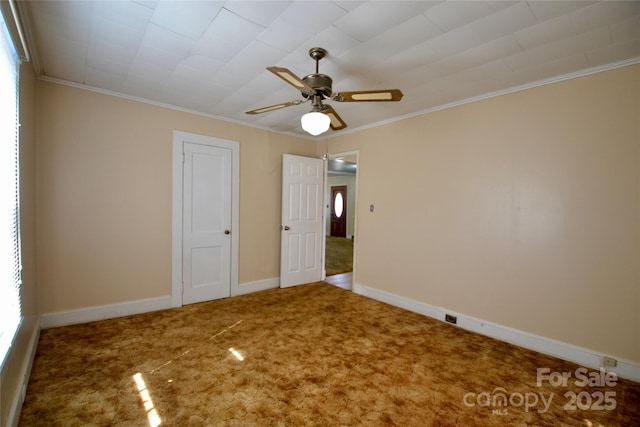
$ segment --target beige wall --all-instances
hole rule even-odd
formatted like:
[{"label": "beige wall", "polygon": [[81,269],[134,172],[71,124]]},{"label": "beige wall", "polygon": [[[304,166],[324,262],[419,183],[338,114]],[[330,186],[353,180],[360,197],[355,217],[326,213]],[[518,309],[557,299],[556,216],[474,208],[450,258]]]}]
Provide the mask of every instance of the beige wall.
[{"label": "beige wall", "polygon": [[239,284],[279,277],[279,236],[282,153],[313,155],[316,147],[313,141],[291,137],[93,92],[42,81],[38,83],[38,152],[37,196],[39,309],[43,314],[171,295],[172,130],[178,130],[240,141],[240,217]]},{"label": "beige wall", "polygon": [[36,259],[36,229],[35,225],[36,215],[35,209],[36,201],[35,182],[36,166],[36,127],[35,122],[36,100],[36,80],[31,63],[21,64],[20,73],[20,184],[21,232],[22,254],[22,284],[21,289],[23,321],[2,369],[0,385],[0,425],[6,425],[12,408],[17,404],[17,399],[21,399],[21,387],[24,379],[22,374],[30,371],[28,367],[30,362],[32,338],[39,330],[39,316],[37,304]]},{"label": "beige wall", "polygon": [[[635,65],[481,101],[330,139],[329,153],[359,149],[359,193],[357,249],[357,281],[361,284],[502,325],[640,363],[640,66]],[[375,204],[375,213],[369,213],[368,204]]]},{"label": "beige wall", "polygon": [[[640,71],[637,65],[515,93],[329,139],[329,153],[359,150],[359,183],[357,281],[362,284],[478,318],[636,362],[640,361]],[[37,218],[39,313],[49,313],[170,295],[171,131],[179,130],[241,141],[240,258],[240,284],[279,276],[280,165],[282,152],[312,156],[322,143],[313,142],[46,82],[38,82]],[[396,165],[394,175],[378,173]],[[376,205],[375,213],[368,213],[369,203]]]}]

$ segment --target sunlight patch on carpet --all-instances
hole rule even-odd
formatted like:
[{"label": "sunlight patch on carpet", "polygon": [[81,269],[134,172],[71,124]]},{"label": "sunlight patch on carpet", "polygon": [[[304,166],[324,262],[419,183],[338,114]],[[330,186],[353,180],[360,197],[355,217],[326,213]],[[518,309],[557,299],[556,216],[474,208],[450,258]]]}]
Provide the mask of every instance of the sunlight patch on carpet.
[{"label": "sunlight patch on carpet", "polygon": [[150,427],[158,427],[162,422],[155,408],[148,389],[145,382],[142,377],[141,373],[136,373],[133,377],[135,383],[147,414],[148,419]]},{"label": "sunlight patch on carpet", "polygon": [[239,361],[243,361],[244,359],[244,358],[238,351],[233,348],[229,348],[229,352],[231,352]]}]

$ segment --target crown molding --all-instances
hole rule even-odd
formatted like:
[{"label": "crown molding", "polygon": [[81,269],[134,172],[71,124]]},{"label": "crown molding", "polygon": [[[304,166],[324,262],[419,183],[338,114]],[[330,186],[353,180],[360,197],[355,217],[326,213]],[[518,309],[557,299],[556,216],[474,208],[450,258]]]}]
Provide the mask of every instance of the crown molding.
[{"label": "crown molding", "polygon": [[315,140],[315,138],[309,137],[291,132],[283,132],[275,131],[267,127],[253,124],[212,114],[170,104],[141,97],[126,94],[119,92],[83,84],[53,77],[43,75],[39,77],[39,80],[62,85],[74,88],[93,92],[137,102],[168,109],[226,122],[257,129],[263,130],[269,132],[291,136],[302,139]]},{"label": "crown molding", "polygon": [[40,75],[39,80],[85,90],[160,107],[217,120],[275,133],[313,141],[327,140],[353,133],[393,123],[411,118],[468,104],[530,89],[612,70],[640,63],[640,56],[625,60],[586,69],[496,91],[437,106],[400,116],[362,126],[343,131],[337,134],[324,133],[314,137],[310,135],[302,135],[298,133],[276,131],[267,127],[245,122],[170,104],[130,95],[115,91],[95,87],[48,76]]},{"label": "crown molding", "polygon": [[491,92],[462,100],[440,105],[423,110],[362,126],[344,131],[337,135],[332,135],[328,138],[333,138],[360,131],[373,128],[415,117],[472,103],[534,88],[590,75],[638,64],[640,63],[640,56],[636,56],[625,60],[586,69],[528,83],[497,91]]}]

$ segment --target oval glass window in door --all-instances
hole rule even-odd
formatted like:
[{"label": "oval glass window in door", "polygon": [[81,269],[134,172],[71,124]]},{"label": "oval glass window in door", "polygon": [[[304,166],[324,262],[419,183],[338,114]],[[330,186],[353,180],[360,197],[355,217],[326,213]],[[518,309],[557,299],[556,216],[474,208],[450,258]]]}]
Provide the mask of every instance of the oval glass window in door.
[{"label": "oval glass window in door", "polygon": [[335,197],[334,202],[334,212],[337,218],[338,218],[342,217],[344,210],[344,202],[342,193],[338,192]]}]

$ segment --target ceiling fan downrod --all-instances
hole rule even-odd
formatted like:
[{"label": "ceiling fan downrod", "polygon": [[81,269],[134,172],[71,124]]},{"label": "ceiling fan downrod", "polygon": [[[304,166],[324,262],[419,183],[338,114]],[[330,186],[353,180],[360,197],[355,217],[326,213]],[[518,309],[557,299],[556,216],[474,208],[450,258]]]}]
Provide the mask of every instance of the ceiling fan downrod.
[{"label": "ceiling fan downrod", "polygon": [[316,68],[315,73],[319,73],[319,61],[326,56],[328,52],[324,49],[319,47],[314,47],[309,50],[309,56],[313,59],[314,59],[316,64]]}]

